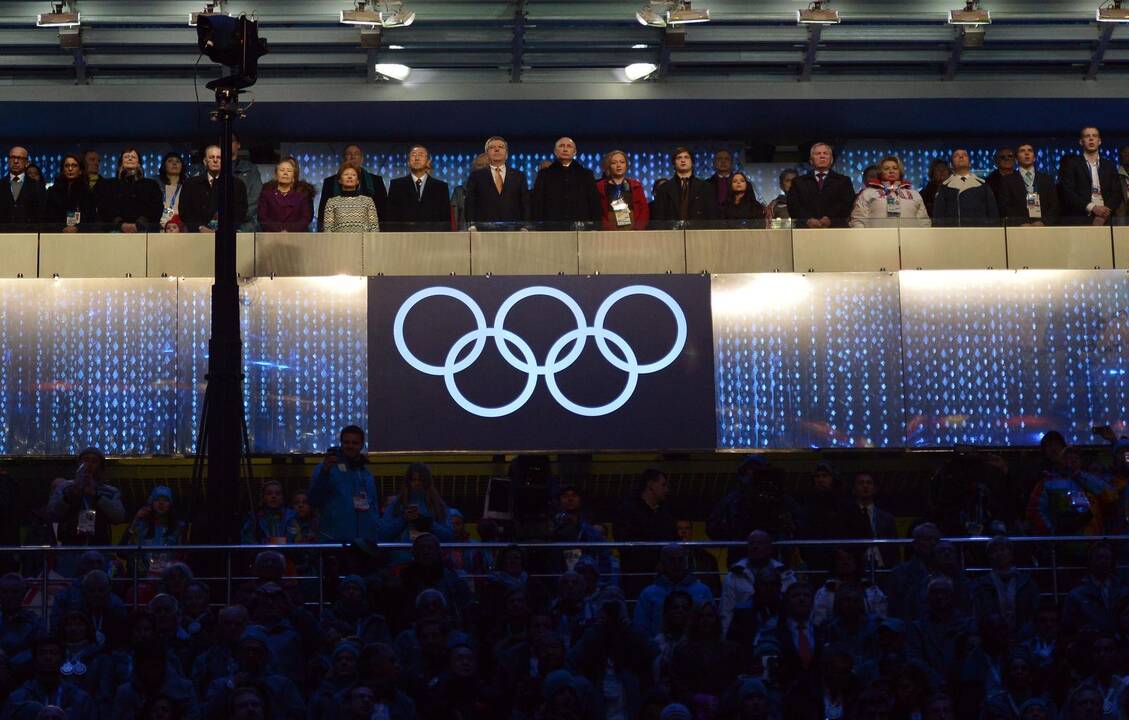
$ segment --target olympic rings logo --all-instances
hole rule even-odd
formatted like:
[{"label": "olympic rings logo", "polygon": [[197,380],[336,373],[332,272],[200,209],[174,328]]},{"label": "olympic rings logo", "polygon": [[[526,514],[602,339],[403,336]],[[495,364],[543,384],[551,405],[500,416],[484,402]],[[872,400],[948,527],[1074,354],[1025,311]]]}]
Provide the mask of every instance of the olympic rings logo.
[{"label": "olympic rings logo", "polygon": [[[437,286],[423,289],[412,294],[399,309],[394,319],[393,334],[396,348],[409,365],[422,373],[443,378],[450,396],[463,410],[481,417],[494,418],[509,415],[524,406],[534,393],[540,377],[544,377],[550,395],[565,409],[580,416],[595,417],[609,414],[624,406],[635,391],[639,376],[658,372],[671,365],[684,349],[687,336],[687,323],[683,310],[669,294],[652,286],[632,285],[615,291],[605,299],[596,312],[593,325],[589,326],[581,308],[571,296],[555,288],[544,286],[532,286],[514,293],[503,302],[495,316],[493,326],[488,326],[482,309],[468,294],[450,287]],[[454,342],[441,366],[425,363],[410,351],[404,337],[404,324],[409,313],[419,302],[432,297],[446,297],[462,303],[472,314],[476,327]],[[636,294],[655,298],[669,309],[676,323],[676,337],[670,351],[656,361],[640,364],[633,349],[623,337],[603,326],[608,314],[618,301]],[[593,407],[577,404],[563,394],[555,377],[572,366],[584,351],[589,337],[594,338],[597,349],[609,364],[627,374],[626,383],[618,396],[606,404]],[[523,389],[513,401],[495,407],[487,407],[471,402],[458,387],[455,376],[479,360],[490,337],[505,361],[512,367],[528,376]],[[571,313],[578,327],[565,333],[551,345],[544,363],[539,364],[529,344],[522,337],[504,327],[507,316],[520,301],[536,296],[548,297],[560,301]],[[460,354],[470,346],[470,350],[460,360]],[[612,351],[609,344],[615,346],[619,354]]]}]

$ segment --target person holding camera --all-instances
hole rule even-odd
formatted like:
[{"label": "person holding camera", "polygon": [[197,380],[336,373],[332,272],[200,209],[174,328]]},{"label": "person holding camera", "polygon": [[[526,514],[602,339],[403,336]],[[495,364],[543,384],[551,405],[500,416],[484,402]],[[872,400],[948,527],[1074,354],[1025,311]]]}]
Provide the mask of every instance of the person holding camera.
[{"label": "person holding camera", "polygon": [[376,538],[378,534],[380,502],[374,479],[365,466],[368,460],[362,452],[365,441],[364,431],[359,426],[351,425],[341,430],[339,438],[340,445],[328,449],[322,463],[315,469],[308,495],[309,503],[320,511],[320,533],[327,541],[347,543],[359,538]]},{"label": "person holding camera", "polygon": [[126,516],[119,489],[102,481],[105,464],[105,456],[99,449],[91,447],[81,451],[75,479],[61,484],[54,492],[48,504],[47,513],[51,520],[58,523],[58,539],[61,545],[108,545],[111,541],[111,524],[124,522]]},{"label": "person holding camera", "polygon": [[[378,530],[379,539],[384,542],[414,542],[417,537],[426,533],[433,534],[441,543],[454,540],[454,533],[449,522],[449,509],[433,483],[431,470],[425,463],[411,463],[406,471],[400,491],[390,502],[383,513]],[[401,551],[392,553],[390,560],[395,565],[406,563],[411,559],[410,553]]]}]

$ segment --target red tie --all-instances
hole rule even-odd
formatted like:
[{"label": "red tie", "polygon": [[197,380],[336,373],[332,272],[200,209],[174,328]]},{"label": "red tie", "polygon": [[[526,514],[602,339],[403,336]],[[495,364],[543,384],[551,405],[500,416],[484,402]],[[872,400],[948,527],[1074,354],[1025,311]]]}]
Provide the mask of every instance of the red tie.
[{"label": "red tie", "polygon": [[803,666],[805,670],[810,668],[813,659],[811,645],[804,623],[797,625],[797,651]]},{"label": "red tie", "polygon": [[821,191],[823,188],[826,174],[821,172],[817,174],[817,181],[818,187]]}]

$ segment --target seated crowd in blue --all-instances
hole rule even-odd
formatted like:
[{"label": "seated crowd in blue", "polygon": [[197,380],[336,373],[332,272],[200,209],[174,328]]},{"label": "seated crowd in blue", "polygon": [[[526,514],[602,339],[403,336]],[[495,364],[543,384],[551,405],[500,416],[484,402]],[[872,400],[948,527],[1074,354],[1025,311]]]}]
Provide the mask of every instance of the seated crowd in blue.
[{"label": "seated crowd in blue", "polygon": [[[169,487],[156,486],[120,536],[121,554],[81,548],[109,544],[127,518],[121,492],[107,481],[106,460],[95,448],[84,450],[74,479],[57,481],[27,542],[78,548],[52,560],[46,578],[31,561],[0,577],[0,718],[91,720],[338,720],[594,720],[956,720],[1104,720],[1129,717],[1129,586],[1117,565],[1127,549],[1114,537],[1124,532],[1129,443],[1105,431],[1113,459],[1092,461],[1050,432],[1022,478],[996,455],[957,452],[933,478],[943,485],[924,516],[900,520],[879,505],[880,483],[866,471],[841,480],[826,462],[814,467],[808,487],[790,495],[765,456],[751,456],[738,468],[736,489],[720,500],[704,525],[710,539],[742,542],[715,553],[693,544],[693,519],[679,517],[666,473],[648,469],[607,525],[593,517],[577,484],[555,484],[541,539],[560,543],[538,552],[513,544],[508,520],[484,518],[473,525],[444,500],[427,465],[412,463],[397,490],[383,498],[365,462],[363,429],[350,425],[289,503],[279,482],[262,482],[259,503],[241,529],[245,544],[279,545],[235,561],[235,573],[250,575],[229,585],[210,558],[184,550],[190,527]],[[617,550],[588,544],[611,537],[656,543]],[[830,541],[807,545],[785,542],[798,538]],[[1044,535],[1042,543],[1008,539]]]}]

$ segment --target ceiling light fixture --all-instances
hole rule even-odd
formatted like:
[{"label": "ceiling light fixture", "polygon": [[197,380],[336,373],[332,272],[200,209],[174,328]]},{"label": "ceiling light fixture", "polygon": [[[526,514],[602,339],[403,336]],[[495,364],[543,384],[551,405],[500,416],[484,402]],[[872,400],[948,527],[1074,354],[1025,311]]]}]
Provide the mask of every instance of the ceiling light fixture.
[{"label": "ceiling light fixture", "polygon": [[58,28],[73,28],[81,25],[81,15],[74,7],[73,0],[66,0],[62,2],[50,2],[52,12],[37,14],[37,27]]},{"label": "ceiling light fixture", "polygon": [[663,1],[651,0],[636,13],[636,18],[639,23],[647,27],[664,28],[670,25],[678,25],[708,22],[711,18],[709,9],[693,9],[690,0],[667,0]]},{"label": "ceiling light fixture", "polygon": [[674,25],[709,22],[711,18],[709,9],[696,10],[691,8],[691,4],[690,0],[683,0],[677,4],[679,5],[667,13],[667,21],[669,25]]},{"label": "ceiling light fixture", "polygon": [[405,65],[389,63],[378,63],[373,66],[377,73],[391,79],[399,81],[403,81],[407,79],[411,72],[411,68]]},{"label": "ceiling light fixture", "polygon": [[355,0],[354,9],[340,11],[339,22],[343,24],[374,27],[378,26],[388,28],[409,26],[415,21],[416,13],[406,8],[401,0]]},{"label": "ceiling light fixture", "polygon": [[991,24],[991,17],[988,10],[981,9],[980,4],[980,0],[966,0],[965,8],[961,10],[949,10],[948,24],[960,26],[978,26]]},{"label": "ceiling light fixture", "polygon": [[656,64],[651,63],[635,63],[629,65],[624,68],[625,75],[629,81],[634,82],[645,78],[651,75],[658,69]]},{"label": "ceiling light fixture", "polygon": [[841,23],[841,19],[837,10],[826,8],[831,0],[813,0],[807,9],[800,9],[796,11],[798,24],[805,25],[832,25]]},{"label": "ceiling light fixture", "polygon": [[1129,8],[1123,8],[1123,0],[1110,0],[1100,5],[1096,12],[1096,18],[1098,22],[1109,23],[1129,23]]},{"label": "ceiling light fixture", "polygon": [[202,11],[198,12],[193,12],[189,14],[188,23],[188,27],[198,27],[198,17],[209,17],[223,15],[231,16],[227,13],[222,10],[222,0],[216,0],[214,1],[206,2]]}]

